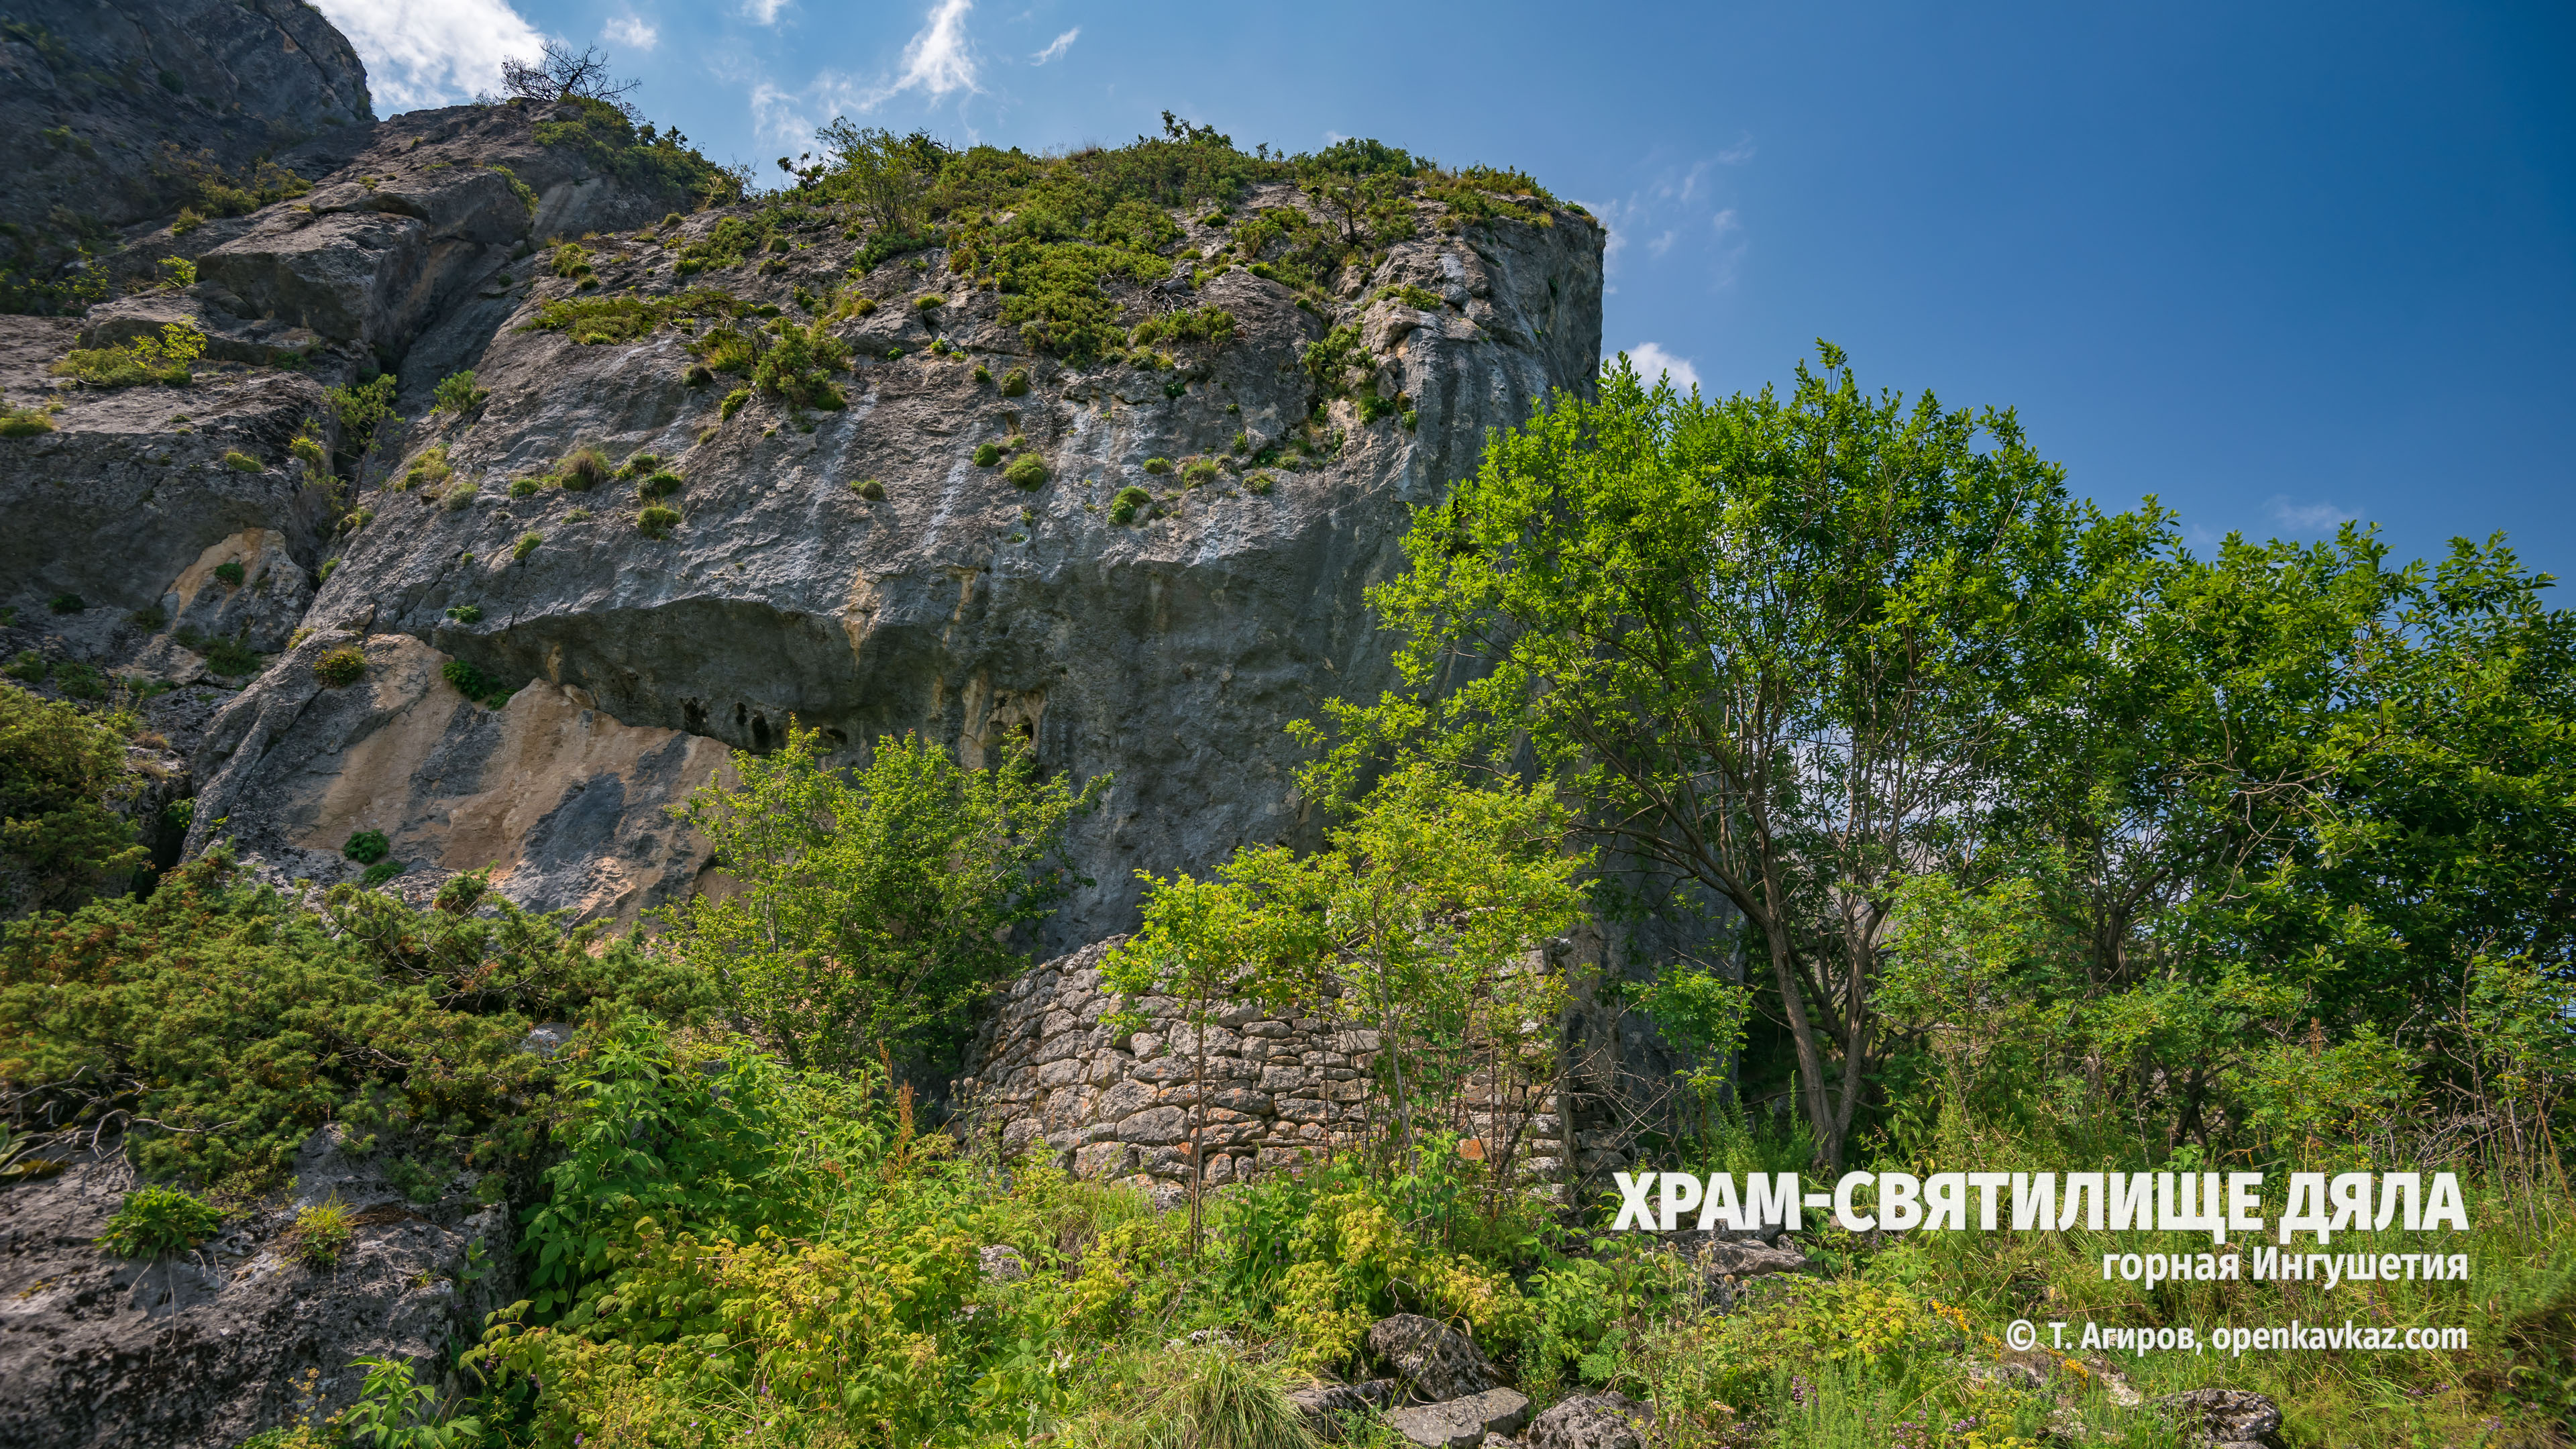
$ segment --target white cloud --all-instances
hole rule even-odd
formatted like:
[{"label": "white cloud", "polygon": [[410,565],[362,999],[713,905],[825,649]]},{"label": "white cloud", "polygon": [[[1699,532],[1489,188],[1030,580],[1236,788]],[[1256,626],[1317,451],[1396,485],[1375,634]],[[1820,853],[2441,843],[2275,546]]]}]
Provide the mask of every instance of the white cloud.
[{"label": "white cloud", "polygon": [[2333,532],[2340,524],[2354,517],[2351,511],[2329,501],[2297,504],[2285,496],[2276,495],[2267,502],[2268,510],[2275,522],[2295,534],[2323,534]]},{"label": "white cloud", "polygon": [[925,25],[907,44],[903,56],[903,70],[886,94],[919,87],[935,99],[957,90],[976,91],[977,70],[964,30],[964,20],[973,0],[938,0],[927,16]]},{"label": "white cloud", "polygon": [[1715,163],[1723,165],[1740,165],[1749,162],[1757,152],[1748,132],[1737,142],[1716,154]]},{"label": "white cloud", "polygon": [[613,18],[604,26],[603,39],[614,45],[620,45],[649,52],[658,44],[658,29],[653,25],[633,13]]},{"label": "white cloud", "polygon": [[545,38],[505,0],[317,0],[318,8],[346,35],[367,66],[370,89],[381,109],[391,111],[462,102],[478,91],[498,89],[501,61],[508,56],[535,59]]},{"label": "white cloud", "polygon": [[1625,353],[1641,378],[1650,386],[1659,375],[1669,378],[1676,391],[1685,394],[1700,387],[1701,379],[1690,361],[1669,352],[1657,343],[1645,342],[1628,349]]},{"label": "white cloud", "polygon": [[745,0],[743,11],[746,17],[763,26],[775,25],[778,16],[785,7],[787,0]]},{"label": "white cloud", "polygon": [[[763,80],[754,83],[748,96],[756,132],[764,139],[796,144],[810,141],[819,127],[805,99]],[[819,87],[830,84],[828,80],[817,82]]]},{"label": "white cloud", "polygon": [[1080,34],[1080,27],[1076,26],[1060,34],[1047,46],[1031,58],[1031,65],[1043,65],[1064,55]]}]

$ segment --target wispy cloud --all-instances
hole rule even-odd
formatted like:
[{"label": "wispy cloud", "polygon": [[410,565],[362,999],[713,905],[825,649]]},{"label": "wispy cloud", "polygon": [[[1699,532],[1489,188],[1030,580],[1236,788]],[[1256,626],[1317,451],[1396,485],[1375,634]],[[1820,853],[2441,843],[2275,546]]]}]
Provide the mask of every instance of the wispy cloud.
[{"label": "wispy cloud", "polygon": [[749,103],[756,133],[764,140],[796,144],[811,140],[819,127],[809,97],[786,91],[763,79],[754,83],[749,91]]},{"label": "wispy cloud", "polygon": [[1687,359],[1673,354],[1659,344],[1649,341],[1626,349],[1625,353],[1641,378],[1651,385],[1658,376],[1668,378],[1677,392],[1687,393],[1700,387],[1701,380],[1692,363]]},{"label": "wispy cloud", "polygon": [[742,13],[756,23],[765,26],[773,26],[789,0],[744,0]]},{"label": "wispy cloud", "polygon": [[902,59],[902,69],[884,96],[912,89],[924,90],[935,100],[957,90],[976,92],[978,71],[964,28],[964,19],[972,7],[972,0],[940,0],[929,13],[923,28],[908,41]]},{"label": "wispy cloud", "polygon": [[318,8],[346,35],[365,63],[373,97],[391,111],[458,102],[481,90],[497,89],[504,57],[535,58],[545,37],[505,0],[319,0]]},{"label": "wispy cloud", "polygon": [[1608,231],[1604,260],[1607,291],[1615,292],[1622,267],[1638,260],[1628,247],[1633,240],[1648,261],[1670,265],[1705,264],[1713,287],[1723,289],[1733,285],[1750,245],[1745,222],[1734,207],[1720,205],[1728,185],[1718,168],[1744,164],[1754,152],[1748,138],[1716,154],[1662,169],[1626,195],[1582,203]]},{"label": "wispy cloud", "polygon": [[1031,58],[1031,65],[1043,65],[1062,56],[1079,37],[1080,26],[1069,29],[1059,35],[1042,50]]},{"label": "wispy cloud", "polygon": [[609,19],[603,30],[603,39],[614,45],[620,45],[649,52],[658,44],[658,30],[654,25],[630,13]]},{"label": "wispy cloud", "polygon": [[2330,501],[2301,503],[2277,494],[2267,502],[2268,512],[2277,524],[2294,534],[2323,534],[2332,532],[2341,524],[2354,517],[2352,511]]}]

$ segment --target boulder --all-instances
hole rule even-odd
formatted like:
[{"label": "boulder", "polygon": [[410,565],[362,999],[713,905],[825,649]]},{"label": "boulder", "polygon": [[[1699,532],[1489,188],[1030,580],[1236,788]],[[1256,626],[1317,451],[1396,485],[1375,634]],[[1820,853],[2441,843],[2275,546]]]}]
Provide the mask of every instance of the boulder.
[{"label": "boulder", "polygon": [[2281,1425],[2281,1414],[2277,1403],[2263,1394],[2226,1388],[2204,1388],[2161,1397],[2152,1402],[2190,1435],[2192,1443],[2223,1449],[2250,1449],[2269,1443]]},{"label": "boulder", "polygon": [[1613,1392],[1596,1395],[1577,1395],[1551,1406],[1532,1423],[1526,1440],[1532,1449],[1647,1449],[1644,1427],[1652,1421],[1653,1409],[1624,1395]]},{"label": "boulder", "polygon": [[1480,1449],[1490,1437],[1509,1437],[1526,1421],[1529,1404],[1525,1396],[1511,1389],[1495,1388],[1483,1392],[1429,1404],[1392,1409],[1385,1416],[1388,1423],[1406,1442],[1427,1449]]},{"label": "boulder", "polygon": [[1397,1386],[1393,1379],[1379,1379],[1356,1384],[1319,1384],[1290,1391],[1287,1396],[1318,1436],[1328,1442],[1340,1442],[1346,1420],[1368,1417],[1394,1400]]},{"label": "boulder", "polygon": [[1025,1279],[1028,1275],[1027,1263],[1016,1248],[1006,1245],[991,1245],[980,1249],[979,1260],[983,1276],[989,1281],[997,1283],[1013,1283]]},{"label": "boulder", "polygon": [[[337,1127],[315,1131],[297,1157],[294,1197],[236,1212],[196,1251],[147,1262],[123,1261],[93,1244],[135,1179],[114,1145],[52,1178],[0,1188],[0,1442],[77,1449],[184,1449],[230,1445],[308,1410],[323,1418],[355,1401],[363,1376],[347,1366],[363,1356],[405,1359],[426,1384],[455,1382],[451,1344],[479,1339],[484,1314],[515,1299],[515,1234],[506,1205],[481,1203],[462,1179],[432,1202],[414,1201],[393,1185],[382,1153],[345,1152]],[[355,1231],[334,1265],[319,1269],[298,1259],[286,1237],[298,1210],[335,1198],[351,1210]]]},{"label": "boulder", "polygon": [[1400,1313],[1381,1320],[1368,1331],[1366,1345],[1370,1355],[1389,1366],[1409,1397],[1417,1401],[1453,1400],[1495,1388],[1498,1381],[1489,1361],[1468,1336],[1424,1316]]}]

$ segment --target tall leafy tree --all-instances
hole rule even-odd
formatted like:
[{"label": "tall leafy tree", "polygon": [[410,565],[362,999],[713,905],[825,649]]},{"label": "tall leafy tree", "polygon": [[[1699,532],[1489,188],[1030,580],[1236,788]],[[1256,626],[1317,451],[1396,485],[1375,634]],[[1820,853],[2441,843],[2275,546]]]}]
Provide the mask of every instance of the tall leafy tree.
[{"label": "tall leafy tree", "polygon": [[1643,385],[1624,360],[1605,370],[1597,402],[1560,394],[1489,444],[1479,470],[1407,535],[1408,571],[1373,592],[1373,602],[1405,639],[1398,658],[1409,690],[1339,712],[1340,744],[1317,778],[1326,791],[1351,788],[1390,746],[1493,769],[1527,757],[1592,810],[1591,826],[1608,845],[1702,884],[1739,910],[1768,965],[1769,999],[1792,1044],[1801,1105],[1827,1162],[1838,1162],[1873,1061],[1876,966],[1894,881],[1954,857],[1972,825],[2001,728],[2049,665],[2050,644],[2082,596],[2088,546],[2133,547],[2134,521],[2104,519],[2067,496],[2060,469],[2037,456],[2011,411],[1944,410],[1932,396],[1863,393],[1840,351],[1822,343],[1820,369],[1798,368],[1794,389],[1713,400]]},{"label": "tall leafy tree", "polygon": [[1109,784],[1102,775],[1077,792],[1039,775],[1024,751],[987,770],[963,768],[940,746],[913,735],[881,738],[865,767],[846,773],[823,758],[818,732],[791,726],[785,747],[764,756],[737,755],[738,785],[704,786],[674,812],[705,833],[738,890],[699,894],[662,912],[668,947],[721,981],[741,1021],[800,1068],[846,1069],[883,1051],[935,1056],[957,1045],[972,1005],[998,979],[1026,963],[1009,939],[1014,929],[1042,919],[1074,884],[1063,854],[1065,830]]}]

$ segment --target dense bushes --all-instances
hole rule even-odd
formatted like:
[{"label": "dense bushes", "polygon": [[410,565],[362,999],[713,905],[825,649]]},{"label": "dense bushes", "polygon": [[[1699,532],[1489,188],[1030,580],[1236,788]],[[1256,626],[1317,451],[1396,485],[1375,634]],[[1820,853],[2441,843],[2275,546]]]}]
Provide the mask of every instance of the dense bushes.
[{"label": "dense bushes", "polygon": [[396,1134],[418,1155],[486,1169],[533,1145],[539,1128],[526,1098],[547,1076],[546,1059],[518,1049],[529,1025],[642,1005],[683,1020],[703,1009],[684,978],[595,927],[574,929],[496,901],[494,917],[412,911],[384,897],[336,887],[317,916],[248,881],[220,850],[172,872],[148,900],[114,899],[11,923],[0,937],[0,1076],[25,1094],[13,1115],[37,1131],[125,1126],[131,1153],[147,1177],[180,1176],[237,1191],[262,1191],[278,1182],[303,1138],[325,1121]]},{"label": "dense bushes", "polygon": [[135,842],[135,827],[109,806],[126,791],[124,744],[114,730],[70,705],[49,702],[13,685],[0,685],[0,862],[23,876],[32,899],[9,902],[13,906],[64,904],[93,887],[142,866],[149,854]]}]

